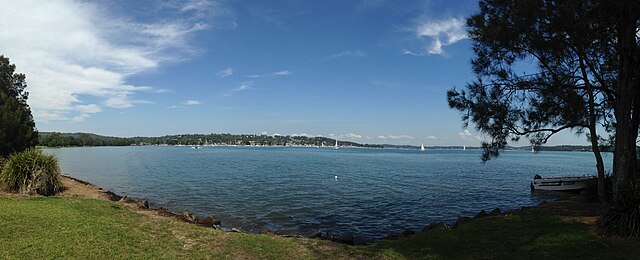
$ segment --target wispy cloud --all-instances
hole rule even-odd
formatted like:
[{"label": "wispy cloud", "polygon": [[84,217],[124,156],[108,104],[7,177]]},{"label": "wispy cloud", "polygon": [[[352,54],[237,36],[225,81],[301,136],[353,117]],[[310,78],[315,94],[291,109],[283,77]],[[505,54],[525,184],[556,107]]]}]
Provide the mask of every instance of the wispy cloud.
[{"label": "wispy cloud", "polygon": [[274,72],[273,75],[276,76],[288,76],[292,74],[293,73],[287,70],[281,70],[283,71]]},{"label": "wispy cloud", "polygon": [[331,56],[333,58],[341,58],[352,57],[359,58],[366,57],[366,54],[363,52],[359,50],[351,50],[349,51],[345,51],[337,53]]},{"label": "wispy cloud", "polygon": [[458,136],[462,139],[466,140],[470,140],[483,141],[484,139],[480,136],[472,134],[469,130],[465,129],[463,131],[458,133]]},{"label": "wispy cloud", "polygon": [[347,138],[356,139],[361,139],[364,137],[361,135],[352,133],[348,133],[346,136]]},{"label": "wispy cloud", "polygon": [[434,136],[427,136],[426,139],[433,140],[440,139],[438,137]]},{"label": "wispy cloud", "polygon": [[255,74],[247,76],[247,77],[252,78],[259,78],[272,77],[276,77],[289,76],[293,74],[294,73],[288,70],[281,70],[283,71],[272,72],[274,73],[262,74]]},{"label": "wispy cloud", "polygon": [[[78,122],[88,119],[90,114],[102,111],[101,106],[120,109],[153,102],[136,97],[140,92],[159,93],[169,91],[146,86],[135,86],[127,83],[128,77],[143,72],[156,69],[160,64],[184,59],[195,53],[196,49],[190,46],[188,39],[194,33],[208,28],[208,24],[185,15],[194,7],[187,7],[197,1],[184,2],[165,12],[177,14],[158,21],[137,22],[121,14],[115,14],[99,2],[80,2],[67,0],[55,1],[23,0],[4,6],[0,11],[0,46],[4,55],[8,56],[17,67],[18,71],[27,75],[28,90],[30,94],[29,103],[32,108],[36,121],[64,120]],[[94,103],[86,103],[83,97],[94,97],[85,99],[99,101]],[[83,111],[91,107],[91,112]],[[200,10],[206,7],[199,5]]]},{"label": "wispy cloud", "polygon": [[419,57],[424,56],[428,56],[428,54],[424,53],[420,53],[411,51],[406,49],[403,49],[402,52],[403,55],[415,56]]},{"label": "wispy cloud", "polygon": [[463,131],[458,133],[458,136],[464,139],[472,135],[468,129],[464,129]]},{"label": "wispy cloud", "polygon": [[451,45],[461,40],[468,38],[465,28],[465,19],[461,18],[451,18],[443,20],[437,21],[422,22],[414,28],[414,32],[418,38],[427,38],[431,40],[431,44],[426,49],[426,53],[410,51],[411,50],[403,50],[403,54],[415,56],[424,56],[429,54],[434,55],[441,55],[445,54],[443,47]]},{"label": "wispy cloud", "polygon": [[197,100],[188,100],[184,102],[183,105],[190,106],[198,105],[202,104],[202,102]]},{"label": "wispy cloud", "polygon": [[250,89],[254,82],[253,81],[249,81],[247,82],[242,82],[237,85],[233,88],[228,91],[224,94],[222,95],[225,97],[229,97],[234,95],[239,92],[245,91]]},{"label": "wispy cloud", "polygon": [[223,78],[233,75],[233,73],[234,73],[232,68],[227,68],[222,70],[221,70],[216,74],[220,77]]},{"label": "wispy cloud", "polygon": [[404,139],[411,140],[416,139],[412,136],[406,135],[379,135],[378,137],[379,139],[388,140],[386,139],[397,140]]}]

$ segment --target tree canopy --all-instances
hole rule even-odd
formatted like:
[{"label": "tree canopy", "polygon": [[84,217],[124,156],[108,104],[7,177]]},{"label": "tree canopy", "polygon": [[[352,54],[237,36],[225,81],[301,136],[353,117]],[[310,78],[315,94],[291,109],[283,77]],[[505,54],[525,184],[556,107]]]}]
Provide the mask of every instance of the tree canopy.
[{"label": "tree canopy", "polygon": [[636,143],[640,118],[640,55],[638,43],[640,23],[640,1],[623,0],[617,1],[484,0],[479,3],[480,11],[467,19],[468,32],[473,44],[474,56],[471,63],[477,79],[467,85],[464,90],[451,89],[447,94],[450,107],[462,111],[465,127],[472,123],[478,131],[490,137],[490,141],[483,143],[483,160],[488,160],[499,155],[509,141],[516,141],[523,137],[528,137],[534,147],[546,143],[549,138],[560,131],[568,130],[580,133],[586,132],[595,155],[600,180],[599,191],[604,195],[604,168],[599,147],[606,138],[614,144],[614,191],[615,195],[636,177]]},{"label": "tree canopy", "polygon": [[37,133],[29,105],[27,104],[28,92],[25,91],[26,85],[24,74],[15,73],[15,65],[11,64],[8,58],[0,55],[0,157],[4,157],[14,152],[21,151],[26,149],[35,145],[37,141]]}]

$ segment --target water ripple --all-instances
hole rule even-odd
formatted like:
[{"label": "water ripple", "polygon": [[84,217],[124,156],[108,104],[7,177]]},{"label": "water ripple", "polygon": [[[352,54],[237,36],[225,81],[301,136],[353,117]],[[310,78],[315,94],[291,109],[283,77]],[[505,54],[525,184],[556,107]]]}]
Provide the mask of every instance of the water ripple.
[{"label": "water ripple", "polygon": [[191,210],[201,216],[212,215],[222,220],[224,227],[237,227],[254,233],[261,230],[280,231],[325,231],[338,236],[349,234],[365,240],[375,240],[410,229],[419,230],[431,223],[439,221],[453,222],[458,216],[472,216],[481,210],[490,210],[497,207],[508,210],[539,203],[543,199],[530,195],[528,183],[532,175],[575,175],[592,174],[594,167],[592,155],[588,153],[547,152],[535,154],[524,152],[505,152],[502,157],[484,164],[480,163],[479,151],[420,151],[368,149],[257,148],[245,147],[209,147],[197,150],[186,147],[95,147],[91,148],[67,148],[46,150],[59,158],[63,172],[123,195],[149,199],[152,205],[165,207],[173,211]]}]

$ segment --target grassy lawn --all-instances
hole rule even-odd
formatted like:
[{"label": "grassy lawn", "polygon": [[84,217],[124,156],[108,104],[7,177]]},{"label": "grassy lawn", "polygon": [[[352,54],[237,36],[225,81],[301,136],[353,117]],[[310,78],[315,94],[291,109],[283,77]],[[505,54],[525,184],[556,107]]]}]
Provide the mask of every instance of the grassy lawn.
[{"label": "grassy lawn", "polygon": [[379,255],[391,258],[482,259],[625,259],[637,259],[640,255],[640,243],[636,241],[626,241],[604,238],[596,234],[597,230],[592,226],[579,222],[567,220],[557,216],[550,215],[545,211],[537,209],[529,209],[504,216],[479,219],[465,223],[453,230],[430,230],[405,239],[384,242],[371,246],[370,250]]},{"label": "grassy lawn", "polygon": [[120,204],[101,200],[59,197],[11,198],[0,197],[0,258],[42,259],[61,258],[103,259],[144,258],[227,258],[236,259],[257,258],[280,259],[337,259],[370,258],[410,259],[423,258],[450,259],[506,258],[510,259],[539,258],[633,259],[640,256],[640,242],[602,238],[587,224],[566,220],[537,209],[528,210],[500,217],[485,218],[466,223],[453,230],[433,230],[402,239],[383,242],[363,247],[353,247],[322,240],[286,238],[268,235],[256,235],[222,232],[181,222],[168,218],[134,212]]},{"label": "grassy lawn", "polygon": [[107,259],[144,258],[148,259],[205,258],[268,258],[272,259],[303,258],[350,258],[348,247],[328,241],[287,238],[265,235],[254,235],[235,233],[227,233],[193,225],[166,218],[136,213],[119,204],[100,200],[55,197],[23,198],[0,198],[0,259],[14,258],[27,259],[75,258],[80,259]]}]

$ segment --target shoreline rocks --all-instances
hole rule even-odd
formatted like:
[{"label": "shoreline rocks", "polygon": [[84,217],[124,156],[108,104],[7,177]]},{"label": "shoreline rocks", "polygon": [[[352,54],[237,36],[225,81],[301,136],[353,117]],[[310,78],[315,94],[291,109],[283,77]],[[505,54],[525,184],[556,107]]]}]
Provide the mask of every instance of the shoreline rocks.
[{"label": "shoreline rocks", "polygon": [[[110,191],[106,191],[88,182],[77,179],[69,176],[64,175],[62,176],[79,183],[91,186],[103,194],[105,199],[130,205],[134,209],[146,211],[154,211],[158,216],[171,217],[184,222],[227,232],[247,232],[235,227],[228,227],[222,228],[222,222],[211,215],[201,219],[193,212],[186,211],[179,213],[174,213],[163,207],[152,208],[147,199],[133,199],[126,196],[120,196]],[[328,240],[349,245],[365,245],[374,242],[373,240],[365,240],[350,233],[335,236],[327,231],[323,232],[320,230],[279,230],[274,232],[267,230],[258,230],[257,234],[267,234],[286,237],[293,237]],[[496,208],[489,212],[482,210],[472,217],[460,216],[451,227],[442,221],[429,224],[423,228],[420,232],[436,229],[445,230],[454,229],[470,221],[483,218],[499,216],[506,214],[500,208]],[[406,229],[400,233],[390,234],[382,240],[395,239],[399,239],[415,235],[417,232],[410,229]],[[536,206],[526,207],[520,209],[532,208]],[[545,205],[544,201],[541,205]]]}]

